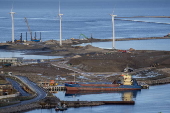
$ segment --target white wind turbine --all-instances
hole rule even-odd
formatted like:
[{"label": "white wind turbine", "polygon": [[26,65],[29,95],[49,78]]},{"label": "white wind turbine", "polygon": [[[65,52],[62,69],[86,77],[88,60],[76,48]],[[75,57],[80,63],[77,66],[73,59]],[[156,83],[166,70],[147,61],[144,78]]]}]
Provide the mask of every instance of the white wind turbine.
[{"label": "white wind turbine", "polygon": [[113,34],[112,39],[113,37],[112,49],[115,49],[115,35],[114,22],[114,17],[118,16],[117,15],[113,15],[113,13],[109,15],[113,16],[112,17],[112,29],[113,27],[112,32],[113,32],[112,36]]},{"label": "white wind turbine", "polygon": [[12,43],[14,43],[14,16],[15,12],[12,11],[13,9],[13,5],[11,11],[11,12],[10,12],[12,20]]},{"label": "white wind turbine", "polygon": [[61,20],[62,22],[62,17],[60,17],[64,14],[60,14],[60,0],[59,2],[59,14],[58,15],[60,19],[60,46],[62,46],[62,23]]}]

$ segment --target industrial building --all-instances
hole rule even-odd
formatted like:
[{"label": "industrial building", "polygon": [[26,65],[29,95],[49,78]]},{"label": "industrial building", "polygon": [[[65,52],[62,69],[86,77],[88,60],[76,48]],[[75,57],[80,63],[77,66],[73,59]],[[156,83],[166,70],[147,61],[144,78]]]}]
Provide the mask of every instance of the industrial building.
[{"label": "industrial building", "polygon": [[2,57],[4,58],[0,58],[0,63],[2,66],[6,66],[17,65],[21,64],[23,61],[23,57],[10,57],[12,58],[8,57]]},{"label": "industrial building", "polygon": [[0,58],[0,63],[16,63],[21,62],[19,63],[23,62],[23,57],[13,57],[9,58],[7,57],[3,57],[5,58]]}]

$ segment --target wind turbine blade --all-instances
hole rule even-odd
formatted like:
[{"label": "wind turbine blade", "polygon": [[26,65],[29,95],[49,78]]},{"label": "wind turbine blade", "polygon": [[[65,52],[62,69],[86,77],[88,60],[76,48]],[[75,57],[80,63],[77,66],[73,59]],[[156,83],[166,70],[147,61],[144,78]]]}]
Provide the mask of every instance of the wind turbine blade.
[{"label": "wind turbine blade", "polygon": [[13,6],[12,4],[11,11],[12,13],[13,10]]},{"label": "wind turbine blade", "polygon": [[60,13],[60,0],[59,1],[59,15]]},{"label": "wind turbine blade", "polygon": [[[15,3],[12,3],[11,13],[13,10],[13,4]],[[14,1],[13,0],[13,2],[14,2]]]}]

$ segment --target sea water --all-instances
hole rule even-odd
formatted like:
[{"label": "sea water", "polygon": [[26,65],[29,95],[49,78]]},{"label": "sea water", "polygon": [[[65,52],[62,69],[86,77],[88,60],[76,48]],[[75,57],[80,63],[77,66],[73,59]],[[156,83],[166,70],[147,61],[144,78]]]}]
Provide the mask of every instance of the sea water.
[{"label": "sea water", "polygon": [[63,56],[52,56],[38,55],[34,55],[24,54],[28,52],[20,51],[9,51],[1,50],[0,53],[0,58],[13,57],[23,57],[25,59],[52,59],[59,58],[63,58]]},{"label": "sea water", "polygon": [[[166,51],[170,51],[170,47],[169,45],[170,39],[155,39],[153,40],[139,40],[123,41],[116,41],[115,43],[115,47],[118,49],[128,50],[128,49],[132,48],[136,50],[157,50]],[[79,45],[83,46],[90,45],[101,48],[109,49],[113,48],[111,47],[112,43],[113,42],[94,42],[92,43],[84,43]]]},{"label": "sea water", "polygon": [[[57,111],[60,113],[64,112],[65,113],[160,113],[158,112],[165,113],[169,113],[170,109],[169,107],[170,105],[170,100],[168,99],[170,91],[168,89],[170,88],[170,84],[166,84],[168,85],[149,86],[151,87],[148,89],[142,89],[142,90],[137,92],[136,94],[132,95],[134,102],[135,100],[135,105],[106,105],[89,107],[71,108],[69,108],[65,111]],[[122,100],[122,92],[110,93],[101,93],[91,94],[87,94],[68,96],[65,95],[66,92],[59,92],[54,94],[62,100],[70,100],[75,101],[79,99],[81,102],[81,100],[90,101],[118,101]],[[24,113],[56,113],[55,109],[38,109],[34,110],[26,112]]]},{"label": "sea water", "polygon": [[[60,0],[60,13],[63,14],[62,19],[62,32],[63,40],[73,38],[84,38],[83,36],[79,37],[81,33],[85,35],[90,38],[90,37],[102,39],[112,39],[112,25],[110,13],[111,15],[113,13],[118,16],[115,19],[115,30],[116,38],[129,38],[152,37],[157,37],[167,35],[170,31],[170,19],[168,18],[119,18],[122,17],[145,16],[169,16],[169,7],[170,1],[166,0],[80,0]],[[15,28],[15,39],[19,40],[21,32],[23,35],[23,39],[26,40],[26,32],[28,32],[28,40],[30,40],[30,36],[27,25],[24,18],[25,17],[27,18],[29,27],[32,32],[34,38],[34,32],[37,32],[37,38],[41,37],[39,32],[43,33],[42,34],[42,39],[43,41],[52,39],[59,40],[59,19],[58,15],[59,5],[59,0],[0,0],[0,42],[11,41],[11,17],[9,13],[11,10],[17,13],[14,14]],[[131,20],[133,21],[126,21]]]},{"label": "sea water", "polygon": [[[113,13],[118,16],[115,19],[115,30],[116,38],[130,38],[153,37],[161,37],[168,34],[170,31],[170,18],[135,18],[132,16],[169,16],[170,7],[169,9],[170,0],[80,0],[60,0],[61,14],[65,14],[62,17],[62,26],[63,40],[73,38],[85,38],[79,35],[82,33],[88,37],[103,39],[112,39],[112,25],[110,13],[111,15]],[[28,40],[30,36],[28,31],[28,27],[24,19],[25,16],[28,21],[29,26],[32,32],[37,32],[37,38],[39,38],[39,32],[43,33],[42,34],[42,40],[44,41],[52,39],[59,40],[59,16],[58,18],[59,0],[0,0],[0,42],[11,41],[11,17],[9,13],[11,10],[17,13],[14,15],[15,27],[15,39],[19,40],[21,32],[25,41],[25,33],[28,32]],[[170,109],[169,92],[170,85],[151,86],[149,89],[145,89],[138,93],[135,99],[135,105],[117,105],[99,106],[91,107],[71,108],[63,112],[70,113],[103,113],[107,112],[124,113],[156,113],[160,112],[165,113],[169,113]],[[121,41],[116,42],[117,49],[138,48],[140,49],[169,50],[169,39],[159,40]],[[97,96],[95,93],[91,95],[81,96],[79,97],[89,100],[92,98],[97,100],[97,98],[110,99],[120,99],[120,94],[102,94]],[[27,113],[53,113],[57,112],[53,109],[41,109],[37,110],[28,111]],[[103,48],[111,48],[111,42],[102,45]],[[67,99],[61,91],[56,96]],[[100,48],[102,43],[97,44]],[[126,18],[131,16],[133,18]],[[124,16],[125,18],[119,18]]]}]

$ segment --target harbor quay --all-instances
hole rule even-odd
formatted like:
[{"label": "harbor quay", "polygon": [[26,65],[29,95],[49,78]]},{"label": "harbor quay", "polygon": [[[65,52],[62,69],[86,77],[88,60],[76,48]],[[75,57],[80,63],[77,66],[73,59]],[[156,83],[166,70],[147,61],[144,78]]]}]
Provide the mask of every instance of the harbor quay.
[{"label": "harbor quay", "polygon": [[91,106],[106,105],[133,105],[136,103],[133,101],[82,101],[78,100],[76,101],[61,101],[61,104],[66,104],[66,106],[71,107],[76,107]]}]

